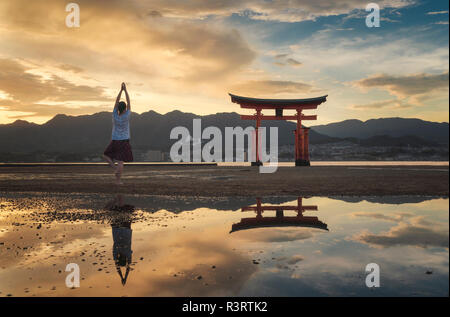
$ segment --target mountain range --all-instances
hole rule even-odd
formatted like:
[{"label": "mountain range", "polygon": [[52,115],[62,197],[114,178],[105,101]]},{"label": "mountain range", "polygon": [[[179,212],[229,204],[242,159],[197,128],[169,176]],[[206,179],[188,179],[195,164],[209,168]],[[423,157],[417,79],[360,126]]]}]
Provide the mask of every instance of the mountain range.
[{"label": "mountain range", "polygon": [[323,134],[340,138],[356,138],[365,139],[376,136],[385,135],[393,137],[415,136],[433,142],[444,144],[448,144],[449,140],[449,123],[443,123],[431,122],[418,119],[402,118],[384,118],[382,119],[374,119],[363,121],[354,119],[323,125],[318,125],[311,127],[317,132]]},{"label": "mountain range", "polygon": [[[21,120],[8,124],[0,124],[0,161],[10,161],[12,157],[19,155],[23,158],[30,153],[58,153],[84,155],[89,155],[102,152],[110,140],[112,124],[110,112],[101,112],[90,115],[70,116],[60,114],[43,124],[36,124]],[[354,143],[364,146],[425,146],[448,145],[449,133],[449,124],[430,122],[417,119],[387,118],[369,120],[364,122],[357,120],[349,120],[323,125],[312,126],[310,132],[310,143],[314,145],[340,142],[345,141]],[[240,127],[254,126],[254,122],[241,120],[238,113],[220,113],[202,116],[178,111],[173,111],[163,115],[151,110],[141,114],[133,113],[131,117],[131,140],[133,149],[138,151],[157,150],[168,152],[172,144],[178,140],[169,140],[170,130],[176,126],[184,126],[192,132],[192,119],[197,118],[202,118],[202,128],[209,126],[216,126],[223,132],[225,127]],[[297,125],[293,122],[279,121],[263,121],[262,126],[278,126],[279,145],[290,145],[294,143],[293,131]]]}]

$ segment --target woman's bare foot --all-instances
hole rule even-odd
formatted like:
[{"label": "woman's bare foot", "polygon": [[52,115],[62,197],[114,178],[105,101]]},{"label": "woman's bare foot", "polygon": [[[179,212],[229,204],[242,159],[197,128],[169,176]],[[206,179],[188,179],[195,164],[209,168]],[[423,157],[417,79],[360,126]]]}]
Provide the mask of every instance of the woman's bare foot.
[{"label": "woman's bare foot", "polygon": [[116,169],[116,166],[112,160],[112,159],[105,155],[103,155],[103,157],[107,162],[113,169]]}]

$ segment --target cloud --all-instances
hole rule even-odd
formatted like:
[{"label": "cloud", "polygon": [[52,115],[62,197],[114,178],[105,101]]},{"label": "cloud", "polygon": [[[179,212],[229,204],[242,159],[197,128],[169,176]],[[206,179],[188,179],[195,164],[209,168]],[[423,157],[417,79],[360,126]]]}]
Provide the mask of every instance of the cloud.
[{"label": "cloud", "polygon": [[[236,82],[240,72],[252,63],[256,55],[238,31],[218,25],[181,20],[165,19],[163,14],[156,14],[157,8],[148,11],[143,6],[151,7],[149,3],[131,2],[126,5],[121,1],[79,1],[81,12],[81,28],[69,30],[64,23],[67,12],[61,6],[61,2],[55,0],[30,2],[18,0],[13,2],[0,2],[0,31],[3,43],[7,43],[7,55],[0,50],[0,56],[20,56],[23,64],[10,60],[5,71],[6,58],[1,61],[0,98],[10,102],[1,104],[5,111],[25,111],[31,114],[30,109],[40,109],[41,115],[49,113],[44,106],[50,102],[77,101],[90,101],[92,109],[98,109],[98,103],[108,100],[104,90],[125,80],[129,82],[145,82],[145,87],[139,89],[142,95],[156,94],[165,95],[168,100],[176,90],[178,98],[184,94],[199,94],[199,87],[203,87],[200,94],[209,96],[217,94],[218,89],[223,96],[224,86],[229,82]],[[103,86],[75,84],[72,79],[91,78]],[[24,64],[40,64],[38,71],[25,67]],[[67,113],[80,113],[72,106]],[[6,98],[3,94],[9,94],[12,99]],[[138,96],[138,92],[134,90],[134,96]],[[42,74],[52,73],[49,77]],[[83,77],[78,78],[69,73]]]},{"label": "cloud", "polygon": [[[0,5],[0,20],[11,30],[24,31],[20,38],[31,46],[39,46],[40,56],[52,56],[54,50],[58,50],[58,59],[80,59],[73,52],[89,56],[79,63],[89,62],[102,69],[114,69],[119,72],[141,72],[149,76],[156,75],[165,82],[173,80],[185,83],[220,81],[251,63],[256,55],[237,30],[229,29],[186,19],[162,19],[171,6],[170,1],[153,1],[149,2],[131,1],[126,5],[121,1],[79,1],[81,20],[81,27],[75,30],[65,27],[64,22],[67,13],[61,9],[61,2],[56,0],[45,1],[39,0],[31,2],[18,0]],[[210,6],[209,2],[183,2],[177,3],[187,8]],[[37,34],[39,41],[35,43],[35,37],[26,37],[30,34]],[[64,62],[82,68],[79,64]],[[148,18],[157,16],[158,19]],[[46,20],[41,18],[47,16]]]},{"label": "cloud", "polygon": [[254,52],[243,39],[238,31],[234,30],[224,31],[214,30],[205,26],[187,23],[181,24],[162,30],[154,31],[149,40],[155,48],[159,46],[172,51],[174,55],[186,56],[190,62],[190,67],[186,67],[186,71],[183,72],[182,78],[189,82],[195,81],[202,82],[220,79],[227,75],[232,74],[239,70],[242,66],[249,65],[257,55]]},{"label": "cloud", "polygon": [[296,264],[299,262],[304,260],[304,257],[301,255],[291,255],[293,256],[285,257],[280,257],[276,258],[277,261],[287,263],[285,264],[292,265]]},{"label": "cloud", "polygon": [[[174,238],[166,235],[167,241],[156,239],[158,243],[150,243],[146,251],[149,257],[152,257],[151,265],[144,267],[138,279],[130,279],[127,285],[132,287],[138,296],[188,296],[222,296],[237,293],[258,269],[246,256],[233,251],[234,246],[230,243],[224,241],[223,236],[217,234],[217,227],[216,231],[206,230],[201,237],[194,233],[185,233]],[[153,272],[151,267],[157,267],[159,272]],[[219,269],[211,269],[211,264],[215,265]],[[171,252],[159,252],[163,248]],[[204,283],[208,283],[212,287],[205,287]],[[202,276],[201,281],[196,278],[200,275]],[[178,274],[175,278],[174,273]]]},{"label": "cloud", "polygon": [[163,16],[159,11],[153,10],[149,12],[148,11],[147,16],[149,16],[153,18],[158,18]]},{"label": "cloud", "polygon": [[[329,32],[316,32],[306,40],[299,43],[299,47],[289,52],[300,57],[303,64],[301,72],[307,74],[317,71],[315,85],[327,90],[337,107],[329,121],[337,121],[336,117],[355,118],[355,113],[351,111],[357,109],[362,110],[373,109],[382,111],[376,116],[392,116],[395,110],[397,116],[403,116],[418,117],[425,120],[438,121],[443,119],[427,117],[423,113],[442,112],[441,117],[448,117],[448,88],[444,87],[448,84],[448,47],[444,47],[441,43],[425,44],[420,40],[406,34],[403,30],[382,37],[374,34],[363,37],[356,35],[344,36]],[[375,79],[392,79],[413,77],[418,74],[426,74],[426,80],[430,76],[438,75],[436,80],[443,79],[438,88],[426,85],[427,93],[406,96],[399,84],[388,86],[386,82],[379,82],[377,87],[374,82],[366,79],[381,76]],[[357,117],[366,120],[371,118],[372,112],[358,111]],[[418,34],[417,27],[408,28],[408,34]],[[389,96],[390,88],[394,89],[399,94],[393,96]],[[408,54],[403,53],[402,47],[408,47]],[[427,97],[429,101],[423,102],[422,97]]]},{"label": "cloud", "polygon": [[308,92],[312,89],[311,85],[299,82],[290,81],[262,80],[253,80],[234,85],[231,89],[233,93],[256,96],[261,95],[269,95],[287,93],[303,93]]},{"label": "cloud", "polygon": [[[82,283],[93,287],[84,289],[84,296],[100,296],[123,295],[123,288],[115,271],[113,259],[107,256],[95,267],[93,263],[100,262],[94,252],[110,254],[113,243],[113,237],[102,221],[80,222],[76,221],[77,217],[87,213],[89,219],[96,216],[91,206],[104,206],[103,198],[90,200],[88,206],[78,206],[79,201],[86,201],[85,197],[78,201],[76,196],[69,199],[65,196],[38,199],[34,198],[6,200],[2,198],[2,211],[7,209],[15,212],[3,212],[11,217],[3,219],[2,224],[16,221],[18,210],[22,220],[35,228],[26,230],[12,230],[2,233],[2,240],[5,244],[2,249],[2,265],[9,266],[20,264],[34,270],[33,281],[37,280],[44,291],[49,289],[61,279],[61,275],[53,274],[58,271],[47,270],[48,266],[41,263],[50,260],[58,267],[65,267],[67,261],[75,262],[83,260],[86,267],[95,268],[84,270]],[[132,246],[134,263],[126,283],[127,295],[132,296],[229,296],[239,293],[259,267],[253,264],[249,255],[236,249],[233,239],[229,239],[227,231],[223,229],[222,222],[219,226],[214,222],[205,226],[200,235],[195,231],[175,232],[171,230],[158,231],[155,223],[144,232],[134,227],[139,225],[135,223],[131,224],[131,229],[135,230],[133,234]],[[67,224],[56,222],[51,211],[53,207],[67,216],[75,230],[65,232]],[[73,290],[58,286],[59,296],[73,296]],[[11,280],[17,279],[17,290],[30,286],[20,284],[23,279],[13,275]],[[52,224],[36,231],[36,226],[43,221]],[[3,252],[7,246],[14,247],[14,252]],[[147,241],[141,239],[149,234],[153,237]],[[102,266],[105,270],[97,271],[98,266]],[[16,270],[20,276],[24,271]],[[112,285],[109,290],[104,285]],[[106,270],[113,274],[105,275]],[[135,214],[140,220],[142,215]],[[72,202],[65,206],[68,200]],[[42,213],[43,208],[48,210]]]},{"label": "cloud", "polygon": [[302,64],[302,63],[292,58],[288,58],[286,61],[288,64],[295,67],[303,65]]},{"label": "cloud", "polygon": [[448,11],[430,11],[432,12],[427,12],[427,15],[433,15],[444,14],[448,14]]},{"label": "cloud", "polygon": [[75,73],[80,73],[84,71],[81,67],[76,66],[68,64],[61,64],[57,66],[59,67],[58,68],[65,71],[69,71]]},{"label": "cloud", "polygon": [[283,59],[287,57],[289,55],[287,54],[279,54],[275,55],[275,58],[278,59]]},{"label": "cloud", "polygon": [[375,219],[388,221],[393,222],[399,222],[404,219],[412,216],[412,214],[406,213],[399,213],[392,215],[386,215],[381,213],[373,212],[355,212],[350,215],[353,217],[367,217]]},{"label": "cloud", "polygon": [[28,68],[16,61],[9,59],[0,59],[0,89],[9,95],[14,101],[27,102],[34,102],[46,99],[56,101],[104,101],[110,99],[105,95],[104,87],[99,86],[93,87],[85,85],[76,85],[58,76],[52,75],[48,80],[42,76],[31,73],[32,68]]},{"label": "cloud", "polygon": [[400,109],[409,108],[413,106],[413,105],[407,103],[401,100],[395,99],[389,99],[391,100],[386,100],[374,102],[373,103],[354,105],[350,106],[350,108],[358,110],[380,109],[384,108],[395,109]]},{"label": "cloud", "polygon": [[401,22],[400,20],[396,20],[386,17],[382,17],[381,16],[380,21],[385,22],[395,23],[399,23]]},{"label": "cloud", "polygon": [[[429,45],[408,36],[399,39],[404,33],[393,32],[385,39],[374,33],[363,38],[356,32],[329,32],[327,36],[314,28],[304,28],[299,24],[282,24],[264,23],[263,20],[292,22],[316,19],[319,30],[325,21],[317,17],[340,15],[365,14],[366,1],[358,0],[329,1],[321,0],[273,0],[269,1],[249,0],[163,0],[141,1],[99,0],[78,0],[81,10],[81,28],[67,28],[64,23],[67,13],[59,0],[0,1],[0,57],[18,58],[27,63],[35,63],[41,66],[38,71],[26,71],[27,76],[38,76],[37,80],[62,87],[56,98],[22,101],[22,105],[50,105],[75,97],[67,95],[70,83],[78,87],[93,107],[97,107],[95,95],[124,81],[144,84],[139,87],[131,85],[136,112],[147,111],[150,105],[164,112],[181,106],[184,110],[199,113],[208,113],[229,110],[229,100],[225,98],[227,90],[232,87],[263,95],[313,93],[312,83],[333,93],[336,106],[349,105],[348,100],[342,102],[333,89],[344,81],[353,80],[377,73],[403,74],[404,71],[434,73],[448,68],[448,49],[434,42]],[[378,2],[382,8],[402,8],[414,2],[395,0]],[[322,115],[320,120],[340,119],[350,113],[334,111],[327,119]],[[269,59],[265,58],[267,51],[283,53]],[[345,24],[332,24],[340,30],[348,29]],[[91,92],[82,86],[87,82],[80,79],[88,79]],[[9,100],[5,92],[0,91],[0,99]],[[229,18],[236,15],[247,16],[239,19]],[[249,23],[248,19],[261,20],[257,23]],[[372,96],[368,96],[367,103],[374,102]],[[404,54],[402,47],[408,47],[408,54]],[[46,77],[47,72],[57,77]],[[273,62],[284,68],[274,67]],[[348,91],[338,90],[343,95]],[[436,26],[426,24],[430,29]],[[62,80],[70,81],[67,85]]]},{"label": "cloud", "polygon": [[269,243],[276,243],[283,242],[296,241],[308,239],[313,237],[315,233],[321,231],[316,229],[302,228],[298,228],[294,230],[283,228],[273,228],[270,232],[260,228],[247,231],[239,231],[232,234],[242,239],[252,241],[262,242]]},{"label": "cloud", "polygon": [[[151,7],[166,16],[177,18],[201,19],[210,16],[222,16],[227,17],[234,13],[244,15],[250,19],[289,22],[296,22],[316,19],[317,17],[334,15],[347,14],[355,10],[364,10],[368,1],[358,0],[344,0],[340,1],[318,0],[278,0],[270,1],[248,0],[218,0],[214,1],[206,0],[189,1],[181,0],[155,0],[151,2]],[[383,8],[401,8],[413,4],[415,1],[401,0],[384,0],[376,2]]]},{"label": "cloud", "polygon": [[278,54],[273,57],[276,59],[276,60],[274,64],[280,66],[282,66],[289,65],[294,67],[298,67],[302,65],[302,63],[293,58],[289,57],[288,58],[289,54]]},{"label": "cloud", "polygon": [[[16,115],[11,117],[17,118],[29,116],[34,116],[53,115],[58,113],[75,114],[88,113],[94,110],[105,110],[105,106],[93,106],[83,107],[77,106],[73,107],[57,103],[94,101],[97,102],[113,102],[105,93],[104,87],[98,86],[93,87],[85,85],[79,85],[72,83],[67,80],[53,74],[48,78],[30,72],[33,68],[29,68],[14,60],[4,58],[0,60],[0,90],[8,97],[0,100],[0,106],[5,110],[17,112],[24,112],[28,115]],[[48,103],[55,102],[54,106]]]},{"label": "cloud", "polygon": [[441,74],[425,74],[425,73],[400,76],[396,76],[384,74],[379,74],[357,81],[356,85],[363,88],[382,88],[399,97],[409,97],[415,95],[419,95],[433,92],[434,91],[448,88],[449,82],[449,71]]},{"label": "cloud", "polygon": [[443,226],[426,220],[422,217],[416,217],[411,219],[410,223],[402,222],[385,233],[375,234],[368,232],[364,232],[353,237],[353,239],[359,242],[371,245],[372,247],[384,248],[402,245],[415,246],[425,248],[431,246],[448,248],[449,244],[449,234],[448,227]]},{"label": "cloud", "polygon": [[91,105],[75,106],[60,104],[34,103],[22,103],[16,102],[9,100],[0,100],[0,107],[3,110],[11,111],[14,113],[21,113],[19,114],[7,115],[8,118],[13,119],[21,119],[31,117],[49,117],[53,116],[57,114],[76,115],[90,114],[99,112],[104,111],[111,111],[112,107],[112,104],[107,105],[93,106]]}]

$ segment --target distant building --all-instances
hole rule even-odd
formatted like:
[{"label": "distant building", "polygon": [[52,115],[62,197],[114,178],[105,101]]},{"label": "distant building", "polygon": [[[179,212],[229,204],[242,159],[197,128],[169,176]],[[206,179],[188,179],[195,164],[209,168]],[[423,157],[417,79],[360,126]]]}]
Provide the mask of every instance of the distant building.
[{"label": "distant building", "polygon": [[146,151],[143,155],[143,161],[155,162],[159,162],[164,160],[164,155],[161,151],[157,150],[148,150],[150,151]]}]

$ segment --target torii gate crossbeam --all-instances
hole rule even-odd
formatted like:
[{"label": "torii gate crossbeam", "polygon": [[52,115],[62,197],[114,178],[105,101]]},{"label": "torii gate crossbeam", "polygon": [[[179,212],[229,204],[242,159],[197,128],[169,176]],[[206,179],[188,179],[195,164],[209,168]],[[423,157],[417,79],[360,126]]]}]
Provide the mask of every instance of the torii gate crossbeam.
[{"label": "torii gate crossbeam", "polygon": [[[252,165],[258,166],[263,164],[260,159],[259,130],[262,120],[297,120],[297,126],[294,131],[295,137],[295,166],[310,166],[309,147],[309,128],[302,127],[302,120],[317,120],[317,115],[303,115],[302,110],[308,110],[317,109],[318,105],[326,101],[327,95],[319,97],[303,99],[262,99],[245,97],[229,94],[232,102],[240,104],[241,108],[253,109],[257,112],[253,115],[241,115],[242,120],[256,120],[256,145],[256,158]],[[261,114],[263,109],[271,109],[275,110],[275,116],[269,116]],[[297,110],[295,115],[283,115],[283,110]]]}]

